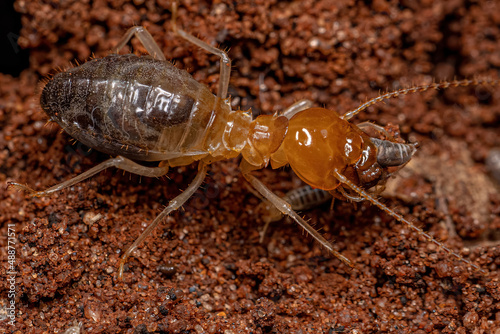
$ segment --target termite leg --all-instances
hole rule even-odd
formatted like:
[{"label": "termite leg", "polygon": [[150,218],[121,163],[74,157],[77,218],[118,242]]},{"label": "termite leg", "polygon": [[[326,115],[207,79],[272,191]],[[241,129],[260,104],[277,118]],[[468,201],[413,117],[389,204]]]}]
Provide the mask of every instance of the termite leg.
[{"label": "termite leg", "polygon": [[282,213],[289,216],[303,228],[318,242],[330,252],[348,266],[353,267],[353,263],[346,257],[335,250],[330,242],[329,242],[317,231],[311,226],[294,211],[289,203],[273,193],[261,182],[255,177],[248,173],[243,173],[243,175],[248,182],[265,198],[277,208]]},{"label": "termite leg", "polygon": [[158,167],[149,167],[143,166],[121,156],[117,156],[117,157],[109,159],[105,161],[85,172],[80,174],[75,177],[42,191],[36,191],[26,185],[12,182],[8,182],[8,187],[11,187],[28,192],[33,197],[42,197],[61,190],[76,184],[95,175],[100,172],[110,167],[115,167],[137,175],[152,177],[160,177],[168,172],[168,166]]},{"label": "termite leg", "polygon": [[[332,199],[332,196],[329,192],[306,185],[292,190],[286,193],[282,199],[289,203],[294,211],[307,210],[324,203]],[[260,243],[262,243],[270,223],[280,220],[282,218],[282,214],[276,207],[266,200],[260,206],[264,207],[263,211],[263,220],[266,224],[260,234]]]},{"label": "termite leg", "polygon": [[231,64],[231,60],[228,56],[227,53],[217,48],[212,46],[205,42],[192,35],[177,27],[176,21],[177,19],[177,1],[173,1],[172,6],[172,30],[178,35],[183,38],[208,52],[217,56],[221,58],[220,65],[220,72],[219,87],[217,95],[220,99],[225,99],[227,95],[230,78]]},{"label": "termite leg", "polygon": [[363,131],[366,129],[370,128],[383,134],[389,139],[391,140],[395,140],[394,139],[385,128],[379,125],[369,122],[364,122],[357,124],[357,127]]},{"label": "termite leg", "polygon": [[309,100],[305,99],[304,99],[297,101],[288,107],[280,113],[279,114],[279,115],[284,116],[288,119],[290,119],[296,114],[301,111],[311,108],[313,106],[313,102]]},{"label": "termite leg", "polygon": [[142,43],[144,47],[151,56],[156,59],[165,61],[166,60],[165,56],[160,48],[154,39],[148,31],[144,27],[140,26],[135,26],[130,28],[122,38],[115,48],[117,54],[130,40],[134,36]]},{"label": "termite leg", "polygon": [[124,253],[120,260],[118,274],[118,279],[122,279],[125,264],[127,259],[137,248],[154,230],[161,222],[164,218],[172,212],[180,208],[195,192],[199,188],[206,176],[207,172],[207,165],[200,161],[198,173],[190,185],[183,192],[173,199],[169,201],[168,205],[154,220]]},{"label": "termite leg", "polygon": [[388,214],[401,223],[405,224],[406,226],[415,231],[420,235],[424,236],[428,242],[430,242],[442,249],[447,253],[453,256],[459,260],[471,266],[476,270],[481,272],[482,274],[486,274],[486,272],[470,261],[464,258],[460,255],[447,247],[442,243],[435,239],[429,234],[406,219],[401,215],[392,210],[380,202],[361,188],[357,186],[337,170],[335,169],[333,174],[340,182],[346,185],[361,196]]},{"label": "termite leg", "polygon": [[[291,205],[292,209],[295,211],[307,210],[313,208],[326,202],[332,199],[332,195],[327,191],[321,190],[322,189],[312,188],[309,184],[301,187],[294,189],[286,193],[282,199]],[[264,219],[266,221],[273,222],[282,218],[281,213],[275,206],[268,205],[264,210],[268,212]]]},{"label": "termite leg", "polygon": [[347,193],[343,187],[337,187],[338,191],[347,199],[353,202],[359,203],[365,200],[363,197],[359,196],[355,196],[351,194]]}]

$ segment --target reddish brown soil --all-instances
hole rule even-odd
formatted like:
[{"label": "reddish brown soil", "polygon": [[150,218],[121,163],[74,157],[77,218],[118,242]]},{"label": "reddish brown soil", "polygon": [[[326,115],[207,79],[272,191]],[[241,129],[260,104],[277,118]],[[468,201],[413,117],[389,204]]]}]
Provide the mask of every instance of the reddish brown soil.
[{"label": "reddish brown soil", "polygon": [[[16,308],[15,327],[0,321],[0,332],[33,333],[60,333],[81,321],[84,333],[389,333],[500,333],[499,243],[500,197],[483,164],[491,148],[500,146],[500,89],[496,87],[459,88],[412,95],[369,108],[355,120],[400,125],[401,137],[422,144],[413,164],[392,183],[382,200],[488,272],[483,276],[441,251],[371,205],[336,202],[332,210],[326,205],[305,214],[326,237],[335,241],[336,248],[357,264],[352,271],[305,236],[298,227],[284,220],[271,226],[262,245],[259,241],[259,230],[264,226],[257,211],[260,200],[250,193],[238,172],[238,160],[214,163],[204,188],[182,210],[172,215],[130,259],[122,282],[117,280],[117,265],[121,253],[141,232],[168,201],[186,187],[195,174],[196,166],[174,168],[165,179],[146,179],[112,169],[51,197],[32,199],[23,193],[5,189],[7,181],[23,182],[40,190],[72,177],[106,159],[105,155],[71,143],[71,138],[56,125],[43,127],[46,120],[37,103],[36,87],[40,79],[56,67],[66,67],[71,61],[106,55],[132,24],[145,25],[169,57],[215,91],[218,83],[218,60],[170,34],[170,2],[145,0],[43,1],[18,0],[14,8],[23,14],[20,46],[30,51],[30,66],[17,77],[0,74],[0,183],[1,305],[8,303],[6,224],[16,224]],[[496,1],[404,1],[400,4],[381,0],[369,2],[319,0],[287,2],[270,1],[206,2],[188,1],[180,6],[179,23],[185,30],[229,50],[233,63],[230,91],[234,105],[257,113],[273,113],[301,98],[309,98],[317,104],[343,113],[383,91],[452,77],[500,77],[500,3]],[[265,170],[254,174],[279,195],[301,184],[290,170]],[[135,50],[142,50],[134,40]]]}]

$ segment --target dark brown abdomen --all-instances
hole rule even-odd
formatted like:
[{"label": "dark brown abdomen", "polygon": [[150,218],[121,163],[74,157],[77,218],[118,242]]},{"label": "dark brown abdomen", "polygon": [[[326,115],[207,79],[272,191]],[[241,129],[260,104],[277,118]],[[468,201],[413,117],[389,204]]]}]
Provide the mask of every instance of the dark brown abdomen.
[{"label": "dark brown abdomen", "polygon": [[219,102],[207,87],[197,82],[185,71],[177,69],[168,62],[156,60],[150,57],[140,57],[133,55],[111,55],[101,59],[95,59],[80,66],[58,74],[44,87],[41,97],[41,106],[50,117],[57,122],[72,136],[90,147],[112,155],[120,155],[134,159],[146,161],[167,160],[179,157],[208,154],[220,141],[218,133],[229,108],[225,103]]}]

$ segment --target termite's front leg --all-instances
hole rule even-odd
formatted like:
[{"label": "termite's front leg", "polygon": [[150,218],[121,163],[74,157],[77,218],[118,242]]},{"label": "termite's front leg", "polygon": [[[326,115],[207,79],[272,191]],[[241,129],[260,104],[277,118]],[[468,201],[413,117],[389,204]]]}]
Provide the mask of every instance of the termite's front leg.
[{"label": "termite's front leg", "polygon": [[[299,188],[293,189],[285,194],[285,195],[282,199],[289,203],[294,211],[299,211],[311,209],[332,199],[332,195],[328,192],[320,189],[314,188],[308,185],[306,185]],[[280,220],[282,218],[282,214],[276,207],[263,198],[263,202],[259,206],[262,212],[262,218],[265,223],[263,230],[261,231],[260,242],[262,243],[270,223]]]},{"label": "termite's front leg", "polygon": [[353,267],[353,263],[346,257],[335,250],[330,242],[329,242],[317,231],[303,219],[293,210],[290,204],[273,193],[261,182],[255,177],[248,173],[243,173],[243,175],[248,182],[266,199],[276,207],[282,214],[290,216],[291,218],[303,228],[318,242],[330,252],[348,266]]}]

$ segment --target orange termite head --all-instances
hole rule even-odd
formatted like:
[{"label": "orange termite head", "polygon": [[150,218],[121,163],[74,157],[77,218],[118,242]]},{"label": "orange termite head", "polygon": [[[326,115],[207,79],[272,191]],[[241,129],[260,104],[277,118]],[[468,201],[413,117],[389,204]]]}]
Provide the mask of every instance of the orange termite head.
[{"label": "orange termite head", "polygon": [[295,114],[290,120],[287,133],[282,144],[283,154],[293,170],[303,181],[316,188],[333,192],[340,184],[335,175],[335,171],[342,173],[354,183],[366,188],[376,185],[383,176],[384,169],[377,163],[377,148],[367,135],[356,126],[341,118],[336,112],[321,108],[311,108]]}]

